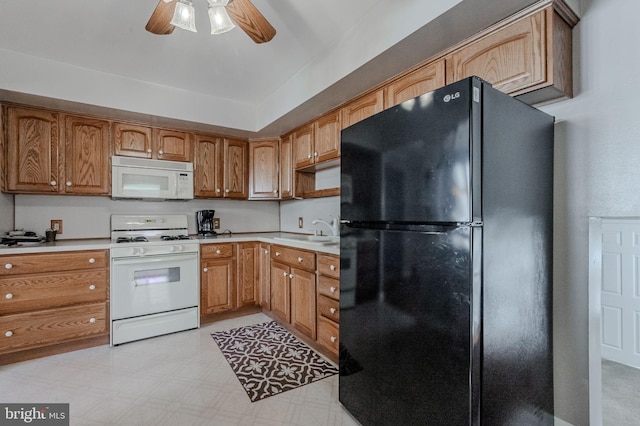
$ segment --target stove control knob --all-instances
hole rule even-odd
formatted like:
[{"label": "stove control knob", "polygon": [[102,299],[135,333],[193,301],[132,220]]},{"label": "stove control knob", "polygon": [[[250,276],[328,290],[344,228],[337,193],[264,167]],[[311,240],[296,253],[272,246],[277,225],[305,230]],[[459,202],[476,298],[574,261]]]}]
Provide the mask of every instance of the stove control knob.
[{"label": "stove control knob", "polygon": [[176,246],[171,246],[170,250],[171,252],[175,252],[176,250]]},{"label": "stove control knob", "polygon": [[145,254],[146,250],[146,249],[141,247],[140,249],[139,247],[139,254],[141,255]]},{"label": "stove control knob", "polygon": [[184,247],[183,245],[179,245],[177,248],[177,250],[181,252],[184,251]]}]

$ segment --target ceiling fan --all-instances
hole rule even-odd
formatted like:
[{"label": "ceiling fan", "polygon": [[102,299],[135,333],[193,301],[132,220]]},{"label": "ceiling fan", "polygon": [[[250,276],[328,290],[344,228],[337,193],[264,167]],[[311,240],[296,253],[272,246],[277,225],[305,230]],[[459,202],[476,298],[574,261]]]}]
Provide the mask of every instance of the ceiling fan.
[{"label": "ceiling fan", "polygon": [[[219,34],[227,31],[237,25],[256,43],[264,43],[269,41],[276,35],[276,30],[249,0],[207,0],[209,4],[209,14],[212,26],[212,34]],[[190,0],[159,0],[158,4],[152,14],[146,26],[146,30],[154,34],[163,35],[171,34],[176,26],[195,32],[195,25],[193,19],[193,7]],[[182,25],[181,20],[190,21],[190,28]]]}]

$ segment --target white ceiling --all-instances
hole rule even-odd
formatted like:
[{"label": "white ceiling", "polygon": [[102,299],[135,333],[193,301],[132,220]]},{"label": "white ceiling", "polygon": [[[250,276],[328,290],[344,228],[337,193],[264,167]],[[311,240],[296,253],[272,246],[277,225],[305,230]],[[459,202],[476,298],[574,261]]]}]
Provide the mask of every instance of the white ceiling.
[{"label": "white ceiling", "polygon": [[191,122],[251,135],[281,132],[339,104],[377,83],[535,1],[531,0],[321,0],[251,0],[277,30],[275,38],[267,44],[256,44],[238,28],[219,36],[210,36],[205,0],[195,0],[197,33],[176,29],[172,35],[160,36],[146,32],[144,27],[158,0],[0,0],[0,98],[20,101],[24,95],[54,99]]}]

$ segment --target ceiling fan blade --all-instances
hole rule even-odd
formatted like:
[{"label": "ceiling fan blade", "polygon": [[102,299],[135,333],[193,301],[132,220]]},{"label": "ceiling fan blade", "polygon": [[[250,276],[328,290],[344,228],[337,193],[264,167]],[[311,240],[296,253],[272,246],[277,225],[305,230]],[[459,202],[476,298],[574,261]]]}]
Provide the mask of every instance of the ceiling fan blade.
[{"label": "ceiling fan blade", "polygon": [[172,33],[175,27],[170,24],[174,13],[175,5],[175,1],[166,2],[163,0],[159,0],[159,2],[145,27],[148,32],[159,35],[167,35]]},{"label": "ceiling fan blade", "polygon": [[276,35],[276,30],[249,0],[232,0],[226,7],[228,13],[234,22],[256,43],[264,43],[269,41]]}]

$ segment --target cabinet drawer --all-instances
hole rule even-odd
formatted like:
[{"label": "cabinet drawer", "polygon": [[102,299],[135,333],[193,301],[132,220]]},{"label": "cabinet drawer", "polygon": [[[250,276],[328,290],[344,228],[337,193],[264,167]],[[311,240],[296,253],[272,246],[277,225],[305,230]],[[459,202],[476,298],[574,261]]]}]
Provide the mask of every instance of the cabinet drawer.
[{"label": "cabinet drawer", "polygon": [[293,249],[281,246],[273,246],[271,252],[271,258],[277,261],[308,270],[315,270],[315,254],[316,253]]},{"label": "cabinet drawer", "polygon": [[318,303],[318,314],[331,320],[339,323],[339,301],[332,299],[322,295],[319,295],[317,305]]},{"label": "cabinet drawer", "polygon": [[107,252],[103,250],[95,251],[50,253],[28,254],[0,256],[0,277],[13,275],[37,273],[48,273],[52,271],[60,272],[64,271],[88,269],[104,269],[107,265]]},{"label": "cabinet drawer", "polygon": [[325,275],[334,278],[338,279],[340,274],[340,258],[337,256],[323,255],[325,254],[318,254],[318,263],[317,267],[318,271],[321,275]]},{"label": "cabinet drawer", "polygon": [[322,316],[318,316],[317,338],[317,342],[330,351],[337,357],[338,356],[339,340],[339,325],[336,323]]},{"label": "cabinet drawer", "polygon": [[107,311],[105,303],[46,310],[29,313],[10,315],[0,317],[0,353],[6,353],[24,349],[83,338],[107,333]]},{"label": "cabinet drawer", "polygon": [[82,271],[76,272],[33,275],[0,278],[0,315],[59,307],[81,303],[106,302],[107,273],[104,269],[100,271]]},{"label": "cabinet drawer", "polygon": [[202,258],[218,258],[233,257],[233,243],[225,243],[223,244],[202,244],[200,248]]},{"label": "cabinet drawer", "polygon": [[318,293],[327,297],[337,300],[339,300],[340,292],[340,284],[338,280],[322,276],[318,276]]}]

